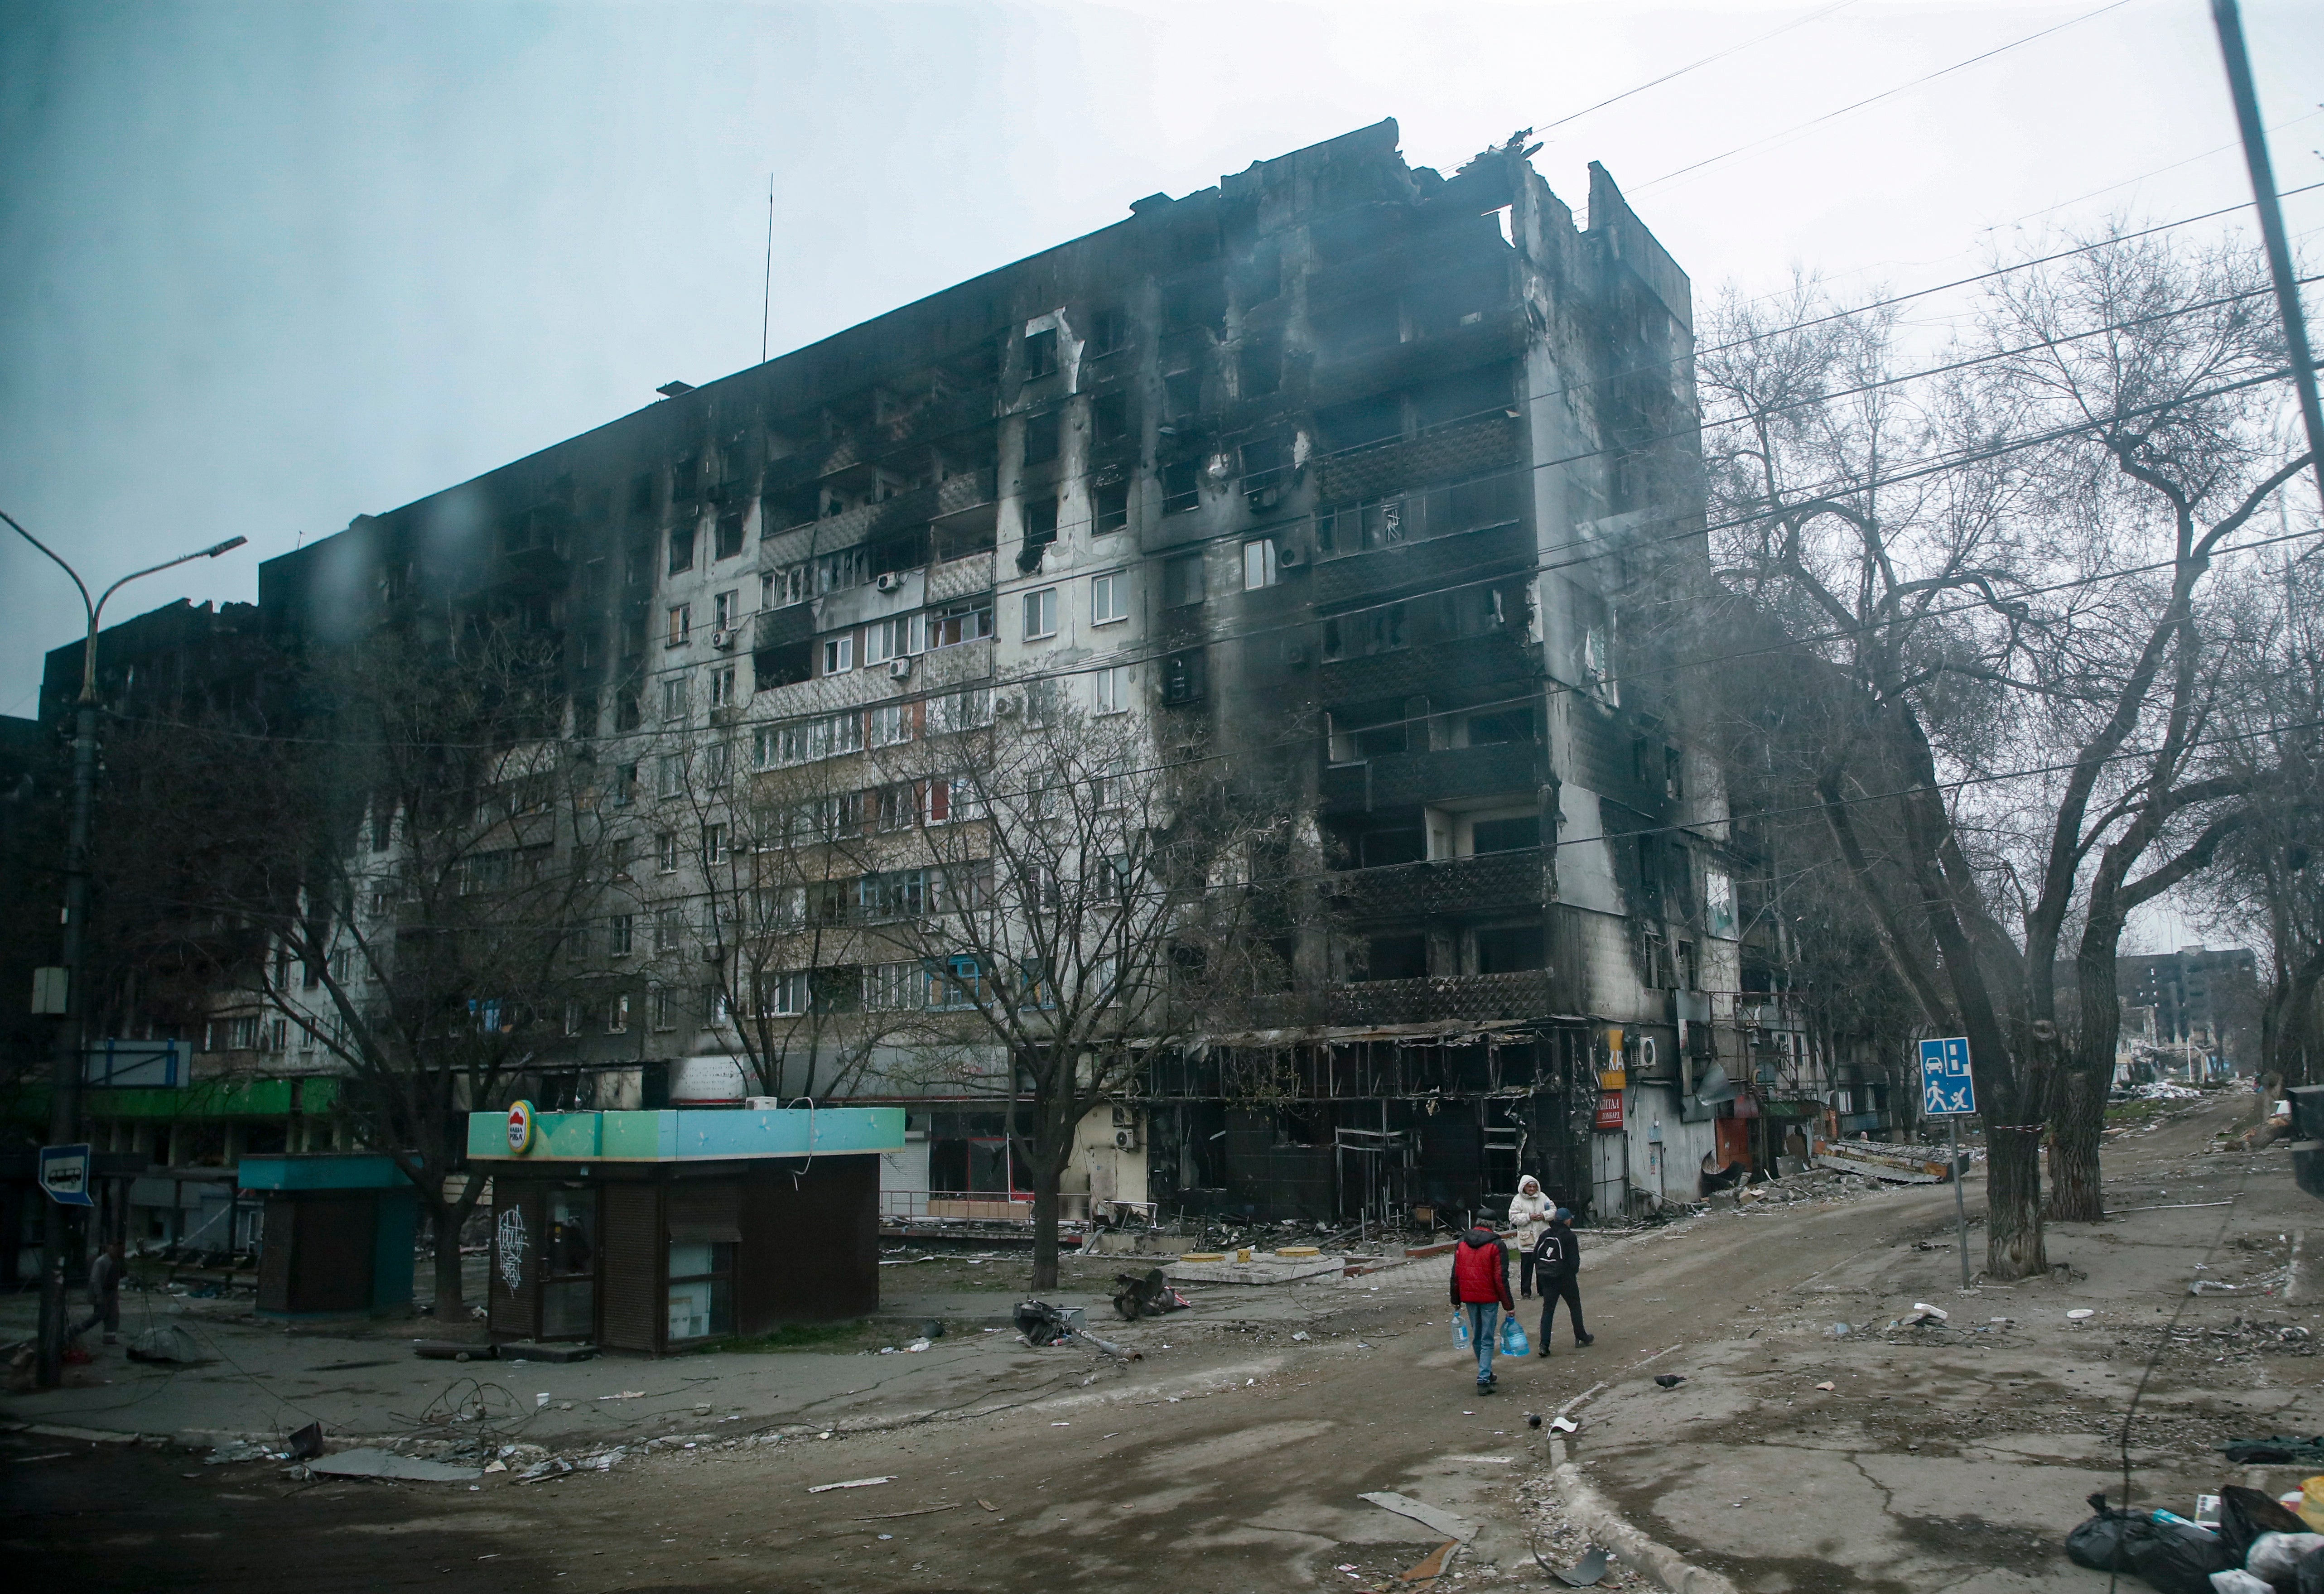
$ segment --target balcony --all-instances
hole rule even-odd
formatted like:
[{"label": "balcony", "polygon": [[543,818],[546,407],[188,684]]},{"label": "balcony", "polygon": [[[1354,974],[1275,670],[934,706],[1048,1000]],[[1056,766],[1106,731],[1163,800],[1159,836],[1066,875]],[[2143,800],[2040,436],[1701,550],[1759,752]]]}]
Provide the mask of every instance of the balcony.
[{"label": "balcony", "polygon": [[1526,1018],[1546,1016],[1554,1011],[1550,971],[1532,971],[1501,974],[1455,976],[1370,981],[1342,985],[1331,990],[1331,1023],[1337,1025],[1379,1025]]},{"label": "balcony", "polygon": [[1459,797],[1501,794],[1532,794],[1542,782],[1540,746],[1530,742],[1380,755],[1361,763],[1333,766],[1325,769],[1319,791],[1326,812],[1347,813]]},{"label": "balcony", "polygon": [[1536,673],[1523,631],[1510,625],[1466,637],[1418,644],[1366,655],[1326,661],[1317,669],[1318,691],[1325,703],[1368,702],[1388,697],[1426,694],[1434,688],[1525,680]]},{"label": "balcony", "polygon": [[1354,502],[1407,488],[1510,467],[1519,462],[1520,422],[1506,419],[1491,419],[1445,426],[1414,438],[1383,443],[1374,447],[1326,458],[1317,466],[1318,493],[1323,502]]},{"label": "balcony", "polygon": [[1434,590],[1457,584],[1487,580],[1502,574],[1531,573],[1536,550],[1521,523],[1461,530],[1327,558],[1315,567],[1312,580],[1313,602],[1323,607],[1362,597],[1379,598],[1404,590]]},{"label": "balcony", "polygon": [[1539,908],[1547,898],[1549,883],[1544,853],[1536,849],[1347,871],[1333,878],[1329,888],[1342,912],[1351,919],[1412,918],[1446,915]]}]

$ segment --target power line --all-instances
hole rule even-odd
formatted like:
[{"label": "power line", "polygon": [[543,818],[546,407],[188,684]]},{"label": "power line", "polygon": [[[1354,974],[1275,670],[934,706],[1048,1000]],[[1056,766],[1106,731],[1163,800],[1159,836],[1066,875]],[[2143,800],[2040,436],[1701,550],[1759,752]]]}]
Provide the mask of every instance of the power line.
[{"label": "power line", "polygon": [[1769,31],[1716,51],[1543,125],[1540,132],[1546,133],[1735,54],[1822,19],[1854,4],[1856,0],[1839,0],[1838,4],[1831,5]]},{"label": "power line", "polygon": [[1790,137],[1841,116],[2091,20],[2127,5],[2130,0],[2111,0],[2091,11],[1822,114],[1784,131],[1757,139],[1655,178],[1630,191],[1640,192],[1703,170],[1769,143]]}]

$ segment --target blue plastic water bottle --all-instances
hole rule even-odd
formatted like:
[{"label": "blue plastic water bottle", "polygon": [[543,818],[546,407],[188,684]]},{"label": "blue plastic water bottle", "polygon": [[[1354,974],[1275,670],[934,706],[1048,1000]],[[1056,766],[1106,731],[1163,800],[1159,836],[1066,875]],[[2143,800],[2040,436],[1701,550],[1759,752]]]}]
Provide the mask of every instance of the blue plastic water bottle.
[{"label": "blue plastic water bottle", "polygon": [[1456,1307],[1452,1321],[1452,1341],[1455,1349],[1465,1350],[1471,1348],[1471,1333],[1466,1312]]}]

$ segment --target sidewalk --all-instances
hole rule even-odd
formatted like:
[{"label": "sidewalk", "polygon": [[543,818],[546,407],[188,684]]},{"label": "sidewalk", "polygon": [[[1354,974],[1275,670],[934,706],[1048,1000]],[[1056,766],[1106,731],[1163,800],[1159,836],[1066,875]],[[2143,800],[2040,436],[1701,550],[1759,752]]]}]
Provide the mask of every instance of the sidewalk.
[{"label": "sidewalk", "polygon": [[[104,1348],[93,1333],[83,1341],[95,1359],[56,1390],[0,1396],[0,1422],[176,1439],[275,1438],[318,1421],[334,1446],[438,1430],[431,1410],[456,1410],[482,1397],[496,1431],[558,1451],[585,1451],[669,1433],[750,1433],[788,1424],[883,1418],[973,1403],[996,1384],[1061,1368],[1067,1352],[1028,1349],[1007,1325],[1029,1263],[1014,1259],[975,1273],[933,1265],[883,1267],[881,1312],[863,1324],[831,1324],[825,1349],[706,1351],[656,1359],[615,1354],[568,1365],[496,1359],[461,1363],[417,1358],[414,1340],[452,1337],[429,1318],[287,1324],[255,1318],[246,1304],[124,1293],[121,1344]],[[1139,1353],[1150,1376],[1194,1371],[1210,1361],[1308,1332],[1336,1310],[1379,1297],[1383,1276],[1272,1286],[1187,1286],[1190,1310],[1131,1324],[1117,1318],[1110,1301],[1112,1276],[1134,1259],[1110,1258],[1068,1267],[1050,1303],[1084,1308],[1090,1331]],[[138,1332],[170,1322],[189,1330],[206,1359],[183,1368],[131,1361],[124,1351]],[[37,1303],[29,1294],[0,1303],[0,1335],[29,1333]],[[946,1330],[921,1352],[906,1351],[933,1321]],[[1091,1354],[1084,1346],[1070,1354],[1077,1376]]]},{"label": "sidewalk", "polygon": [[[1916,1219],[1838,1266],[1794,1282],[1692,1274],[1711,1336],[1652,1358],[1582,1406],[1572,1452],[1598,1488],[1643,1532],[1749,1589],[1822,1589],[1845,1567],[1853,1587],[1973,1590],[2106,1588],[2106,1577],[2072,1568],[2060,1548],[2095,1491],[2121,1500],[2123,1423],[2150,1354],[2162,1352],[2129,1432],[2134,1499],[2192,1515],[2195,1496],[2232,1481],[2281,1493],[2310,1469],[2228,1468],[2215,1447],[2224,1439],[2324,1429],[2314,1356],[2323,1326],[2303,1249],[2309,1227],[2324,1239],[2324,1209],[2296,1189],[2285,1152],[2210,1154],[2210,1132],[2249,1104],[2232,1102],[2107,1147],[2107,1222],[2049,1228],[2052,1278],[1961,1290],[1949,1203],[1923,1202]],[[1908,1325],[1917,1302],[1941,1307],[1949,1321]],[[2238,1287],[2190,1296],[2194,1280]],[[1972,1259],[1982,1260],[1982,1224],[1971,1224]],[[1667,1391],[1650,1381],[1659,1372],[1685,1378]]]}]

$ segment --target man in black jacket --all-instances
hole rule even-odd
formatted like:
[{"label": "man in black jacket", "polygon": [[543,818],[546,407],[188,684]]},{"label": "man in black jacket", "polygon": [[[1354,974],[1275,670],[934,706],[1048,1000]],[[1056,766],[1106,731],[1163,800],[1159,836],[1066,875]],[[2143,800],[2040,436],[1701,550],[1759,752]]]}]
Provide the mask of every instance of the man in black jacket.
[{"label": "man in black jacket", "polygon": [[1580,1248],[1571,1210],[1559,1208],[1537,1240],[1532,1255],[1544,1304],[1539,1331],[1537,1355],[1550,1356],[1552,1328],[1558,1302],[1563,1299],[1567,1305],[1577,1348],[1592,1344],[1594,1337],[1585,1331],[1579,1291]]}]

